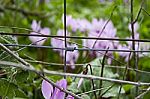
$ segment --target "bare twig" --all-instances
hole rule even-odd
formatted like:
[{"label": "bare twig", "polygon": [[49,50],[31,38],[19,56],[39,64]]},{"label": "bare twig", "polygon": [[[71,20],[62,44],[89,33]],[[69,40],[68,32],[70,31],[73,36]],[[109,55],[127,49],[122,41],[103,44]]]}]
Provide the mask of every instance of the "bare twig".
[{"label": "bare twig", "polygon": [[[92,69],[91,64],[87,64],[88,67],[89,65],[90,69],[91,75],[93,75],[93,73]],[[93,90],[95,90],[94,81],[93,79],[91,80],[92,84]],[[95,91],[93,91],[94,95],[95,95],[95,99],[97,99],[97,96]]]},{"label": "bare twig", "polygon": [[[125,70],[123,76],[123,80],[125,80],[125,77],[128,72],[129,65],[131,53],[131,51],[128,57],[130,57],[128,59],[128,63],[125,68]],[[118,99],[119,99],[122,87],[122,84],[120,84],[119,92],[118,95]]]},{"label": "bare twig", "polygon": [[[133,11],[133,5],[134,7],[133,2],[135,0],[131,0],[131,29],[132,35],[132,39],[135,39],[135,33],[134,28],[134,24]],[[134,66],[137,70],[138,68],[137,60],[136,56],[136,52],[133,52]],[[132,50],[135,50],[135,41],[132,41]],[[136,72],[136,81],[138,81],[138,72]],[[138,86],[136,86],[136,96],[138,93]],[[140,11],[141,11],[141,10],[140,9]]]},{"label": "bare twig", "polygon": [[150,91],[150,86],[146,91],[136,97],[135,99],[140,99],[146,94]]},{"label": "bare twig", "polygon": [[102,90],[106,88],[100,88],[102,89],[97,89],[89,91],[79,94],[78,93],[79,97],[81,95],[92,93],[100,90]]},{"label": "bare twig", "polygon": [[[67,48],[66,50],[67,46],[67,37],[66,39],[67,33],[65,32],[67,32],[66,19],[66,12],[67,14],[66,9],[67,11],[66,4],[66,0],[64,0],[64,39],[65,51],[64,64],[64,72],[68,71],[67,70],[66,62],[67,54]],[[65,75],[64,78],[66,79]]]},{"label": "bare twig", "polygon": [[136,18],[133,22],[133,24],[137,22],[141,13],[144,2],[144,0],[142,0],[140,8],[136,17]]},{"label": "bare twig", "polygon": [[112,88],[115,84],[113,84],[106,89],[105,90],[101,95],[101,97]]},{"label": "bare twig", "polygon": [[[66,93],[72,95],[72,96],[78,98],[76,99],[81,99],[81,98],[73,93],[70,92],[64,89],[57,85],[53,82],[50,80],[49,80],[42,75],[43,73],[43,71],[39,72],[34,69],[33,66],[28,63],[21,58],[15,54],[10,50],[2,44],[0,42],[0,47],[12,56],[24,65],[20,66],[22,65],[20,63],[18,67],[17,65],[16,63],[16,67],[24,68],[25,69],[30,70],[34,72],[47,81],[57,88]],[[0,62],[2,66],[3,65],[5,65],[1,63],[4,63],[2,61]],[[11,66],[11,63],[10,65],[11,61],[8,65],[7,63],[7,65]]]},{"label": "bare twig", "polygon": [[[150,52],[150,50],[124,50],[120,49],[122,50],[116,49],[104,49],[92,48],[94,49],[90,48],[86,47],[88,48],[74,48],[71,50],[85,51],[99,51],[97,52],[103,51],[104,52],[108,50],[108,51],[113,52],[144,52],[142,53],[146,52]],[[17,44],[3,44],[6,46],[13,46],[26,47],[42,48],[51,49],[67,50],[69,50],[67,48],[63,48],[50,46],[45,46],[35,45],[31,45]],[[105,55],[108,57],[118,62],[123,65],[127,65],[124,63],[118,61],[120,60],[117,60],[111,57],[108,56],[110,55]]]},{"label": "bare twig", "polygon": [[[143,42],[150,42],[150,39],[137,39],[123,38],[110,38],[96,37],[92,37],[78,36],[66,36],[66,38],[76,39],[93,39],[91,40],[95,39],[100,40],[104,40],[119,41],[128,41]],[[33,34],[21,33],[12,33],[8,32],[10,33],[4,32],[0,32],[0,35],[6,35],[21,36],[28,36],[26,37],[30,36],[43,37],[58,38],[65,38],[64,36],[52,35],[38,35],[41,33],[37,34]]]},{"label": "bare twig", "polygon": [[23,64],[27,66],[30,66],[30,64],[25,61],[23,61],[25,60],[21,58],[15,54],[10,50],[2,44],[0,42],[0,47],[5,51],[15,58],[16,59]]},{"label": "bare twig", "polygon": [[149,17],[150,15],[143,7],[142,9]]},{"label": "bare twig", "polygon": [[[27,62],[36,63],[44,65],[58,66],[64,66],[64,64],[56,63],[54,63],[50,62],[52,63],[40,61],[34,60],[30,60],[26,59]],[[150,74],[150,72],[141,70],[137,70],[132,68],[127,68],[127,70],[134,71],[136,71],[140,73]],[[113,68],[122,69],[126,69],[126,66],[113,66],[105,65],[106,68]],[[82,64],[73,64],[76,66],[80,66],[80,67],[85,65],[86,64],[88,63],[84,63]],[[100,67],[102,66],[92,64],[92,66]],[[72,66],[72,64],[65,64],[68,66]]]},{"label": "bare twig", "polygon": [[[104,25],[101,31],[100,30],[100,35],[99,33],[98,38],[101,36],[105,29],[107,25],[111,19],[111,17],[112,17],[114,12],[117,7],[118,6],[115,6],[112,11],[109,18]],[[96,39],[92,47],[93,48],[94,48],[97,41],[97,39]]]},{"label": "bare twig", "polygon": [[43,69],[43,71],[36,70],[33,68],[28,67],[22,64],[14,63],[15,62],[0,61],[0,65],[1,64],[0,66],[5,65],[6,66],[11,66],[20,68],[25,69],[31,71],[48,74],[51,75],[67,76],[82,78],[90,79],[97,80],[101,80],[108,81],[116,83],[128,84],[140,86],[150,86],[150,83],[138,82],[127,81],[115,79],[108,78],[95,76],[91,75],[76,74],[69,73],[65,73],[53,71],[48,71],[50,70]]},{"label": "bare twig", "polygon": [[[106,53],[107,55],[108,50],[107,50],[104,55],[102,61],[101,66],[102,64],[101,68],[101,72],[100,77],[103,77],[103,73],[105,64]],[[99,88],[102,88],[102,80],[100,80],[100,83]],[[101,99],[101,89],[99,92],[100,97]],[[106,48],[109,49],[109,48],[110,47]]]}]

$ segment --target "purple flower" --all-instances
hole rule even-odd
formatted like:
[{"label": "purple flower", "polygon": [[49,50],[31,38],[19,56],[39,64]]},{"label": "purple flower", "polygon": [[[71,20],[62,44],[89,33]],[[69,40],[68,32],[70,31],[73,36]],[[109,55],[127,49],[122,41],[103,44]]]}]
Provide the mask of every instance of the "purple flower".
[{"label": "purple flower", "polygon": [[[76,32],[78,30],[82,32],[84,32],[88,30],[89,30],[90,26],[91,25],[89,21],[85,19],[75,19],[71,17],[73,16],[69,15],[67,16],[66,17],[66,26],[71,28],[73,32]],[[62,17],[62,21],[64,22],[64,14]]]},{"label": "purple flower", "polygon": [[65,98],[68,99],[74,99],[74,97],[70,95],[69,95]]},{"label": "purple flower", "polygon": [[84,32],[89,31],[90,27],[91,29],[91,24],[88,20],[84,19],[76,19],[77,24],[78,28],[78,29],[80,32]]},{"label": "purple flower", "polygon": [[[50,29],[46,27],[47,28],[41,28],[40,23],[41,22],[36,22],[36,20],[33,20],[32,23],[31,27],[34,32],[29,33],[31,34],[40,35],[50,35]],[[29,36],[29,38],[32,42],[34,44],[39,45],[43,45],[47,38],[48,37],[41,37],[33,36]]]},{"label": "purple flower", "polygon": [[[66,62],[69,64],[71,64],[71,68],[73,68],[74,70],[75,66],[74,65],[77,60],[79,56],[79,52],[76,50],[72,52],[68,51],[67,50]],[[53,47],[60,48],[65,48],[64,42],[64,38],[52,38],[51,40],[51,44]],[[65,51],[63,51],[65,50],[55,49],[53,50],[59,52],[60,56],[62,56],[64,59],[65,55]],[[58,30],[57,35],[58,36],[64,36],[64,30]],[[78,48],[78,46],[74,44],[71,44],[67,43],[67,47],[74,47]],[[69,35],[68,31],[67,34],[68,35]],[[68,37],[67,40],[69,40]]]},{"label": "purple flower", "polygon": [[[92,21],[90,30],[88,34],[88,37],[95,37],[110,38],[116,38],[116,28],[114,27],[112,22],[110,20],[103,31],[103,28],[107,21],[102,19],[98,20],[99,19],[93,19]],[[107,40],[103,41],[105,40],[99,40],[95,41],[97,40],[86,39],[88,40],[83,40],[83,46],[90,47],[88,48],[103,49],[107,49],[109,46],[109,49],[115,49],[117,44],[114,44],[118,42],[115,42]],[[100,52],[91,52],[91,54],[96,54],[97,57],[102,57],[103,55],[105,52],[102,51],[102,52],[98,53]],[[107,54],[111,56],[112,56],[112,52],[108,52]],[[111,60],[108,60],[109,65],[111,62]],[[96,43],[94,42],[96,41]],[[100,53],[104,53],[102,54]]]},{"label": "purple flower", "polygon": [[[136,22],[134,25],[134,32],[137,33],[137,31],[139,28],[139,24]],[[132,32],[131,25],[130,23],[128,26],[129,31]]]},{"label": "purple flower", "polygon": [[[42,83],[42,89],[41,87],[42,93],[45,99],[61,99],[59,98],[64,99],[65,97],[65,93],[60,90],[57,88],[55,87],[53,90],[53,86],[49,83],[47,81],[43,80]],[[67,87],[67,81],[64,79],[61,80],[56,82],[56,86],[57,85],[62,88],[66,89]]]},{"label": "purple flower", "polygon": [[[140,24],[136,23],[134,25],[134,39],[139,39],[139,33],[136,31],[139,29],[139,25]],[[131,42],[127,42],[129,50],[130,49],[132,49],[132,42],[130,41]],[[135,42],[135,50],[138,50],[139,47],[137,42]],[[132,32],[131,25],[130,23],[128,26],[130,32]],[[128,37],[131,39],[132,39],[132,36]]]},{"label": "purple flower", "polygon": [[[132,41],[127,41],[127,43],[126,41],[127,45],[120,45],[119,44],[118,49],[123,50],[131,50],[132,48]],[[139,27],[139,25],[140,24],[136,23],[134,25],[134,33],[135,33],[134,37],[135,39],[139,39],[139,33],[137,31]],[[119,52],[119,55],[125,58],[125,61],[128,61],[129,60],[129,56],[130,52]],[[139,43],[139,46],[137,42],[135,42],[135,50],[139,50],[141,48],[140,45]],[[130,23],[128,26],[129,31],[132,32],[131,25]],[[125,39],[132,39],[132,36],[128,37]],[[131,52],[130,59],[131,59],[133,55]]]},{"label": "purple flower", "polygon": [[[52,38],[51,40],[51,44],[53,47],[60,48],[65,48],[65,45],[64,40],[66,39],[62,38]],[[64,30],[58,30],[57,32],[57,36],[64,36]],[[63,56],[63,50],[58,49],[54,49],[54,51],[56,51],[60,53],[60,56]],[[71,33],[67,32],[67,36],[69,36],[69,34]],[[69,40],[68,37],[67,40]]]},{"label": "purple flower", "polygon": [[103,3],[107,1],[112,2],[114,0],[99,0],[99,2]]},{"label": "purple flower", "polygon": [[128,3],[130,1],[128,0],[124,0],[124,3]]},{"label": "purple flower", "polygon": [[[78,29],[78,25],[76,20],[71,17],[73,16],[69,15],[67,16],[66,17],[66,25],[67,27],[71,27],[72,31],[74,32]],[[64,14],[62,17],[62,21],[64,24]]]},{"label": "purple flower", "polygon": [[[129,54],[131,53],[127,52],[118,52],[121,57],[124,57],[126,62],[129,60]],[[118,45],[118,49],[121,50],[131,50],[127,47],[129,46],[123,45]],[[131,58],[131,57],[130,56],[130,58]]]},{"label": "purple flower", "polygon": [[52,95],[53,91],[53,86],[49,83],[47,81],[43,80],[42,83],[42,93],[45,99],[50,99]]},{"label": "purple flower", "polygon": [[[79,56],[79,54],[78,50],[74,50],[73,52],[69,51],[67,51],[66,60],[67,63],[70,64],[71,64],[71,68],[74,69],[75,67],[75,65],[74,65],[77,60]],[[78,46],[74,44],[72,44],[70,45],[69,43],[67,47],[73,47],[78,48]],[[64,56],[63,55],[63,57],[64,57]]]}]

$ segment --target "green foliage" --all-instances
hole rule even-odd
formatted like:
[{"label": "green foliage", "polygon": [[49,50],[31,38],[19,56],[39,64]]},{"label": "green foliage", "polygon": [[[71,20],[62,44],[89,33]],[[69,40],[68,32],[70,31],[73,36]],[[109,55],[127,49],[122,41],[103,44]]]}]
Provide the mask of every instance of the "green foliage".
[{"label": "green foliage", "polygon": [[[82,93],[93,90],[93,89],[92,85],[91,80],[83,80],[83,82],[80,88],[77,88],[77,86],[79,82],[80,79],[78,78],[76,78],[75,82],[72,82],[70,86],[69,85],[68,89],[75,93]],[[103,96],[104,98],[113,97],[117,97],[120,86],[119,88],[120,85],[118,84],[113,85],[113,82],[103,81],[102,82],[102,88],[105,88],[103,89],[102,89],[102,93],[103,93],[111,86],[113,87],[107,91]],[[98,58],[96,59],[89,63],[89,65],[90,63],[92,68],[93,74],[93,75],[98,76],[100,76],[101,71],[101,67],[97,67],[97,66],[101,66],[100,61],[102,59]],[[110,78],[117,78],[120,76],[117,74],[112,72],[112,70],[108,68],[104,68],[104,72],[103,77]],[[96,84],[95,89],[99,89],[100,82],[99,80],[95,80],[94,82],[95,86]],[[88,73],[86,74],[91,75],[90,67],[88,67]],[[122,94],[125,93],[124,88],[122,88],[121,92]],[[93,93],[91,94],[90,92],[89,96],[92,97],[93,97],[94,94]],[[95,92],[98,94],[99,91]]]},{"label": "green foliage", "polygon": [[27,81],[29,76],[29,72],[27,71],[21,71],[21,72],[16,74],[15,79],[18,84],[21,83],[23,83]]},{"label": "green foliage", "polygon": [[20,89],[16,86],[18,85],[16,85],[13,83],[12,83],[9,81],[5,79],[0,79],[0,86],[1,84],[0,88],[1,92],[0,90],[0,96],[4,97],[8,97],[10,99],[14,98],[12,97],[17,97],[26,98],[26,96],[24,92]]},{"label": "green foliage", "polygon": [[18,43],[16,39],[16,37],[9,35],[4,35],[5,33],[12,33],[12,29],[11,29],[8,27],[0,27],[0,33],[3,33],[3,35],[1,35],[0,36],[0,41],[1,43],[12,44],[17,44]]}]

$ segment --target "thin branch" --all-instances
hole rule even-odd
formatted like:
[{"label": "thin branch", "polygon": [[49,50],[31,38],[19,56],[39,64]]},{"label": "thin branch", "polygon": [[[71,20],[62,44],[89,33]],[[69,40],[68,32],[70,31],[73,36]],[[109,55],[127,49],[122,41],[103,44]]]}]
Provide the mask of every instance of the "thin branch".
[{"label": "thin branch", "polygon": [[[142,53],[146,52],[150,52],[150,50],[124,50],[120,49],[122,50],[114,49],[104,49],[92,48],[94,49],[90,48],[74,48],[71,50],[85,51],[104,51],[104,52],[108,50],[108,51],[113,52],[142,52],[140,53],[144,52]],[[66,50],[68,50],[68,48],[62,48],[50,46],[45,46],[35,45],[31,45],[17,44],[3,44],[6,46],[13,46],[26,47],[40,48],[53,49]],[[120,64],[124,64],[122,65],[126,64],[118,61],[120,60],[117,60],[113,59],[115,58],[108,57],[120,63]],[[107,54],[106,56],[108,56]]]},{"label": "thin branch", "polygon": [[65,73],[53,71],[48,71],[50,70],[43,69],[43,71],[36,70],[33,68],[28,67],[22,64],[14,63],[15,62],[0,61],[0,65],[1,64],[0,66],[5,65],[6,66],[11,66],[20,68],[31,71],[40,73],[44,73],[50,75],[55,75],[64,76],[68,76],[80,78],[83,78],[97,80],[102,80],[116,83],[129,84],[139,86],[150,86],[150,83],[138,82],[127,81],[115,79],[108,78],[96,76],[90,75],[77,74],[69,73]]},{"label": "thin branch", "polygon": [[[134,26],[134,22],[133,13],[133,9],[134,5],[133,4],[134,0],[131,0],[131,29],[132,35],[132,39],[135,39],[135,35]],[[138,68],[137,60],[136,56],[136,52],[133,52],[134,66],[137,70]],[[135,50],[135,41],[132,41],[132,50]],[[138,80],[138,72],[136,72],[136,78],[135,78],[137,82]],[[136,86],[136,96],[138,93],[138,86]]]},{"label": "thin branch", "polygon": [[[129,64],[131,55],[131,51],[128,57],[130,57],[128,59],[128,63],[125,68],[125,70],[123,76],[123,80],[125,80],[125,78],[128,72]],[[122,84],[120,84],[119,93],[118,94],[118,98],[116,99],[119,99],[122,87]]]},{"label": "thin branch", "polygon": [[102,89],[97,89],[89,91],[79,94],[76,94],[80,96],[81,95],[92,93],[97,91],[105,89],[106,88],[100,88]]},{"label": "thin branch", "polygon": [[135,99],[141,99],[143,96],[149,92],[150,92],[150,86],[146,91],[136,97]]},{"label": "thin branch", "polygon": [[[73,93],[70,92],[64,89],[57,85],[53,82],[50,80],[49,80],[42,75],[43,73],[43,71],[41,71],[39,72],[34,69],[33,66],[28,63],[21,58],[15,54],[10,50],[2,44],[0,42],[0,47],[7,52],[16,59],[23,64],[22,67],[20,63],[18,67],[16,63],[16,67],[22,68],[33,71],[34,72],[47,81],[57,88],[66,93],[69,94],[74,97],[78,99],[82,99],[81,98]],[[12,66],[11,65],[8,61],[9,64],[6,65]],[[2,60],[0,63],[3,63]],[[0,64],[3,65],[5,64]]]},{"label": "thin branch", "polygon": [[[66,38],[76,39],[91,39],[104,40],[119,41],[128,41],[143,42],[150,42],[150,39],[136,39],[124,38],[126,39],[122,38],[109,38],[105,37],[107,38],[99,37],[92,37],[78,36],[66,36]],[[0,35],[6,35],[21,36],[30,36],[43,37],[58,38],[65,38],[64,36],[52,35],[44,35],[34,34],[20,33],[12,33],[0,32]]]},{"label": "thin branch", "polygon": [[113,84],[107,88],[101,95],[101,97],[112,88],[115,84]]},{"label": "thin branch", "polygon": [[[102,61],[101,66],[102,64],[101,68],[101,72],[100,77],[103,77],[104,68],[105,64],[105,59],[108,52],[109,47],[108,46],[107,50],[104,55]],[[100,80],[99,88],[102,88],[102,80]],[[100,99],[102,98],[101,95],[101,90],[99,91]]]},{"label": "thin branch", "polygon": [[[67,11],[65,10],[67,10],[66,5],[66,0],[64,0],[64,39],[65,51],[64,64],[64,72],[68,71],[67,70],[66,62],[67,60],[66,61],[67,55],[67,48],[66,50],[67,46],[67,40],[66,35],[67,37],[67,32],[66,19],[66,15]],[[64,78],[66,79],[65,75]]]},{"label": "thin branch", "polygon": [[[52,63],[40,61],[34,60],[32,60],[24,59],[28,62],[35,63],[45,65],[58,66],[64,66],[64,64],[57,63],[53,63],[51,62]],[[150,74],[150,72],[146,71],[138,70],[132,68],[128,68],[127,69],[131,71],[136,71],[140,73]],[[122,69],[126,69],[126,68],[125,66],[113,66],[105,65],[106,68],[113,68]],[[73,64],[76,66],[80,66],[80,67],[85,65],[88,63],[84,63],[82,64]],[[102,67],[101,66],[93,64],[92,65],[93,66],[98,67]],[[72,66],[72,64],[65,64],[68,66]]]},{"label": "thin branch", "polygon": [[[91,75],[93,75],[92,68],[91,64],[87,64],[88,67],[89,65],[90,69]],[[93,79],[91,80],[92,84],[93,90],[95,90],[94,81]],[[97,96],[95,91],[93,91],[94,95],[95,95],[95,99],[97,99]]]},{"label": "thin branch", "polygon": [[8,53],[16,59],[23,64],[27,66],[30,66],[30,64],[25,61],[23,61],[25,60],[21,58],[14,53],[2,44],[0,42],[0,47],[5,51]]},{"label": "thin branch", "polygon": [[143,7],[142,9],[149,17],[150,15]]},{"label": "thin branch", "polygon": [[[105,29],[107,25],[111,19],[111,17],[112,17],[114,12],[117,7],[118,6],[115,6],[112,11],[109,18],[102,28],[102,31],[101,29],[99,36],[98,34],[98,38],[101,36]],[[96,39],[92,47],[93,48],[94,48],[97,41],[97,39]]]},{"label": "thin branch", "polygon": [[137,22],[141,13],[144,2],[144,0],[142,0],[141,5],[136,18],[133,22],[133,24]]}]

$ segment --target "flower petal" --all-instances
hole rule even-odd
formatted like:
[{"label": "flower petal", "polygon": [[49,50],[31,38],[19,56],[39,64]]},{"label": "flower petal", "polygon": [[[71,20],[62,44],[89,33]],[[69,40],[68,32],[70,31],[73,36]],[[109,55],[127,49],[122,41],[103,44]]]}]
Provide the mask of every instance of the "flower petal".
[{"label": "flower petal", "polygon": [[[65,93],[61,91],[57,88],[55,88],[55,90],[53,94],[52,99],[64,99],[65,95]],[[67,81],[64,79],[63,79],[59,81],[58,80],[56,84],[61,87],[65,89],[67,88]]]},{"label": "flower petal", "polygon": [[69,95],[65,98],[68,99],[74,99],[74,97],[70,95]]},{"label": "flower petal", "polygon": [[79,78],[81,79],[79,80],[77,88],[79,88],[81,85],[83,81],[83,78]]},{"label": "flower petal", "polygon": [[50,35],[51,32],[49,28],[44,28],[42,29],[41,29],[40,33],[44,35]]},{"label": "flower petal", "polygon": [[31,27],[33,31],[39,32],[38,31],[40,30],[41,26],[40,27],[40,22],[38,22],[35,20],[33,20],[32,23]]},{"label": "flower petal", "polygon": [[50,99],[53,92],[53,86],[48,82],[44,80],[42,82],[42,89],[41,87],[42,93],[45,99]]}]

